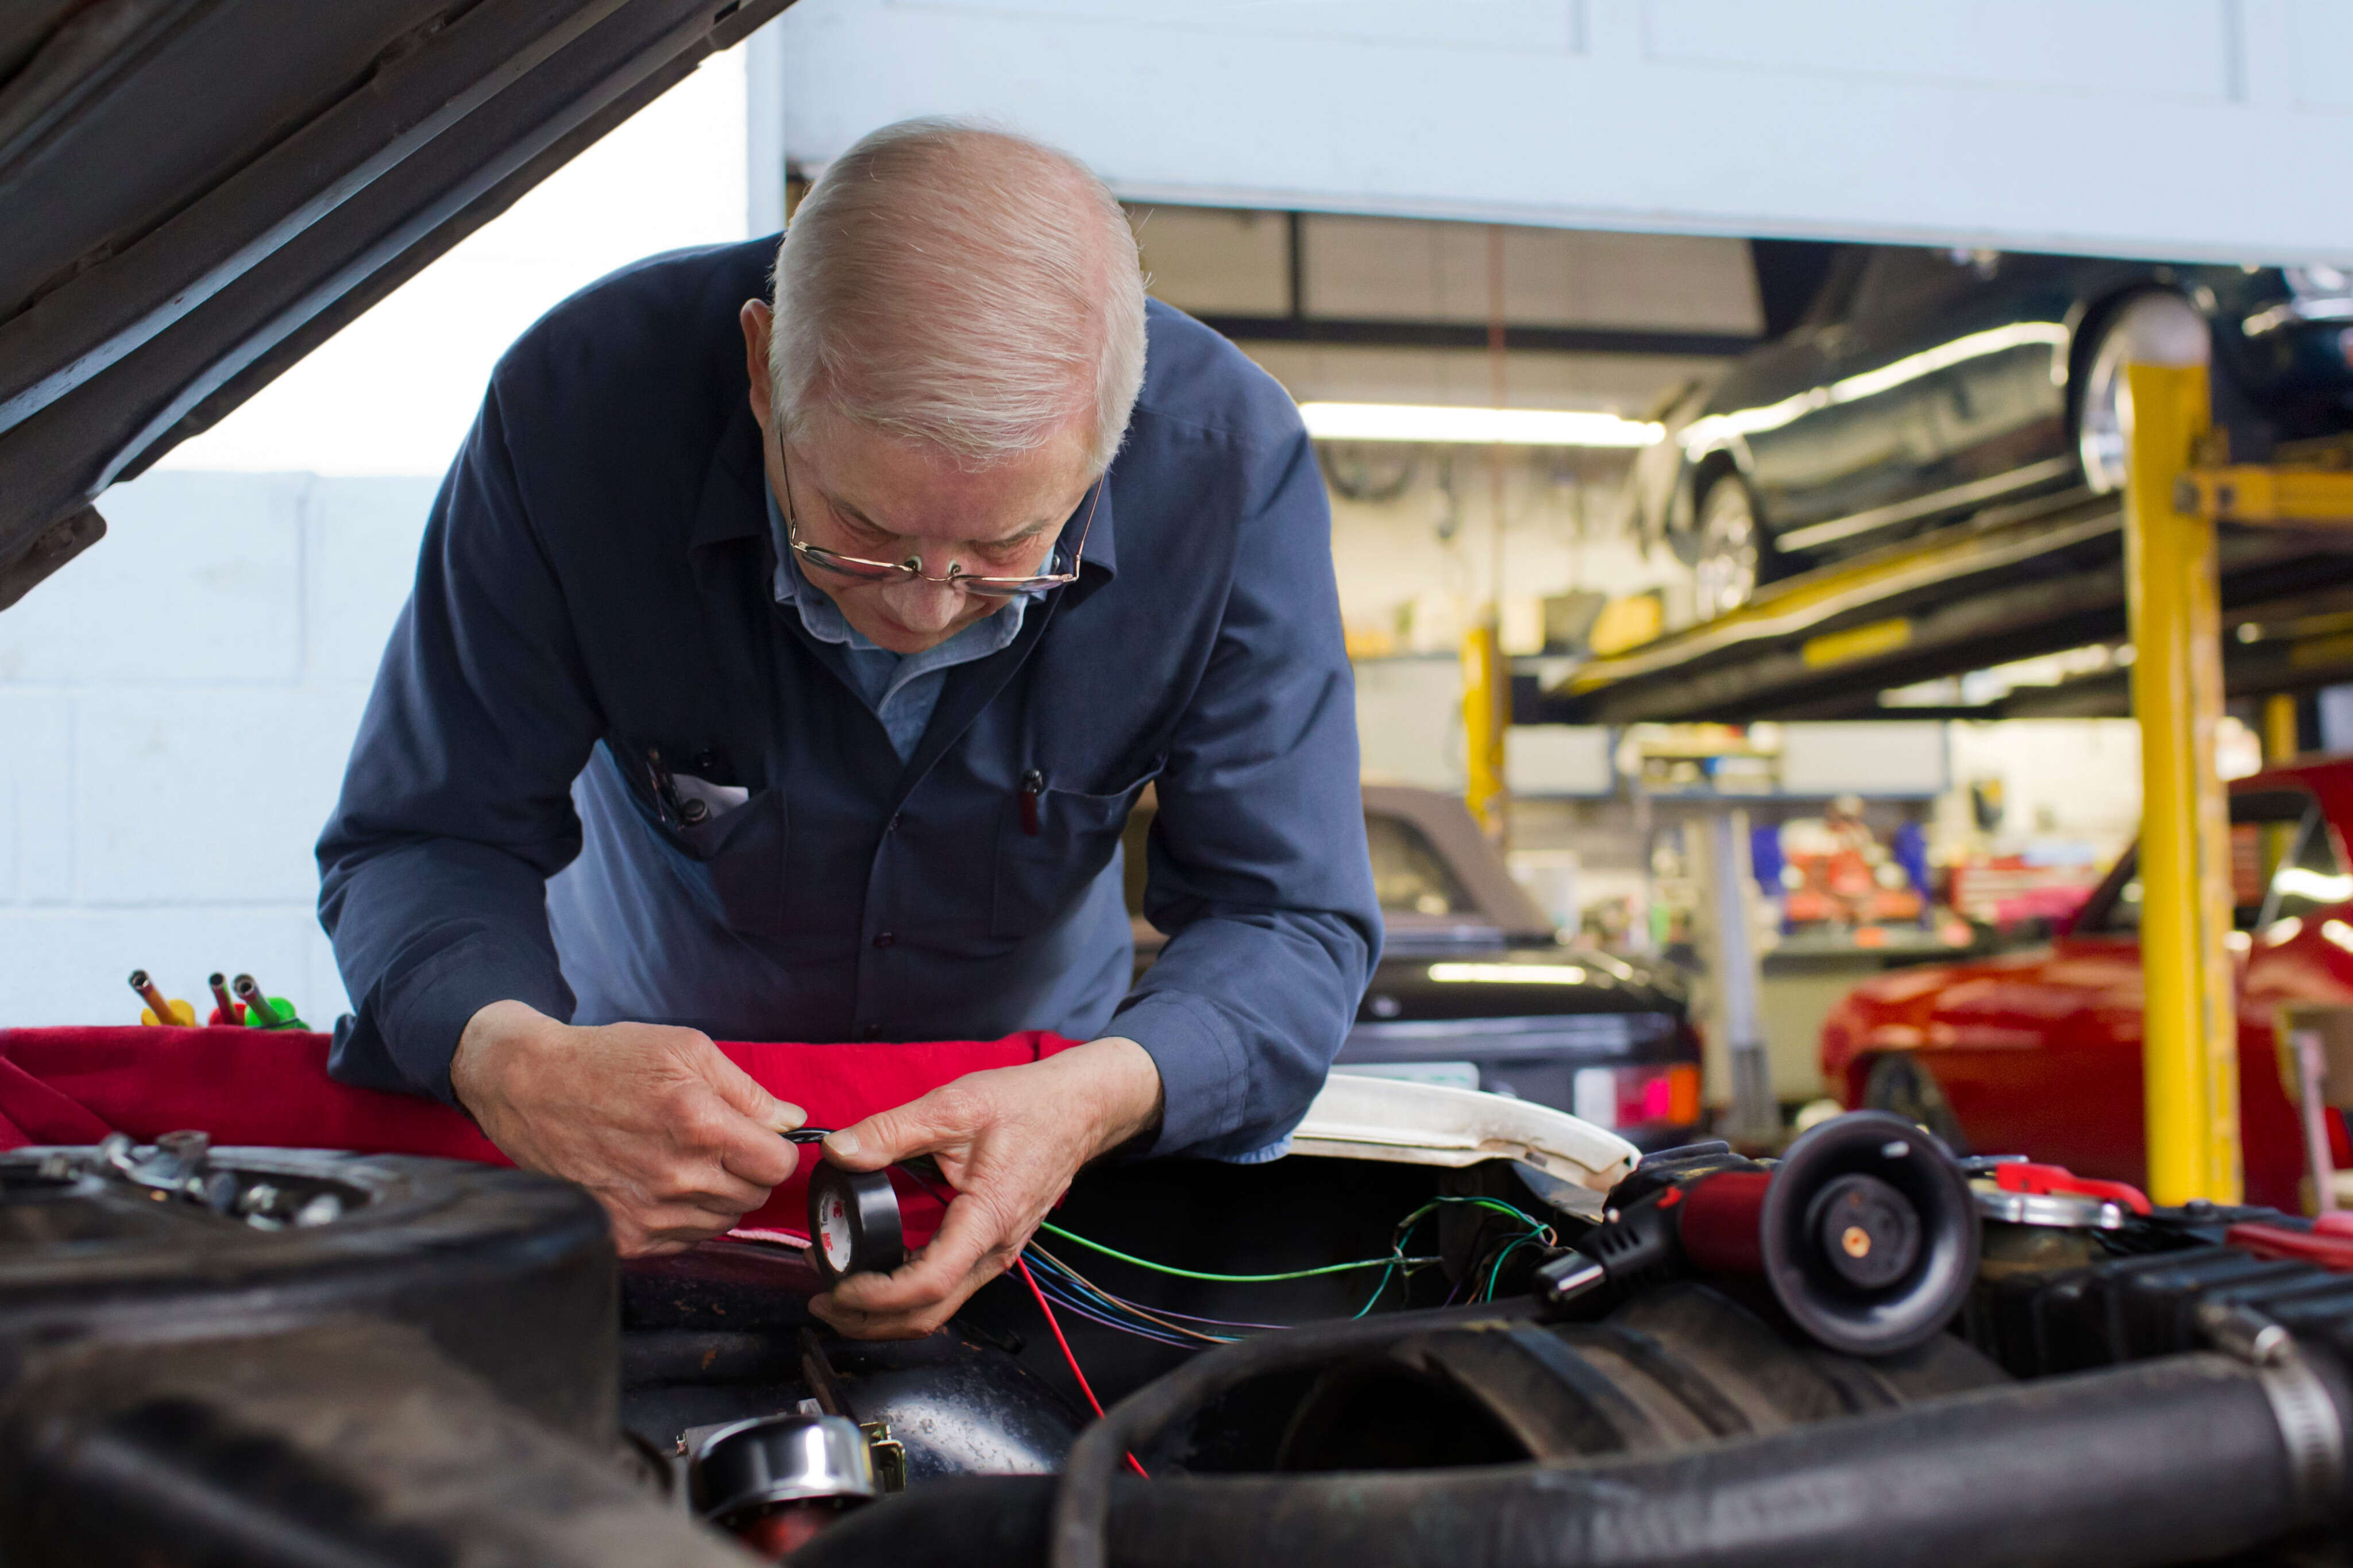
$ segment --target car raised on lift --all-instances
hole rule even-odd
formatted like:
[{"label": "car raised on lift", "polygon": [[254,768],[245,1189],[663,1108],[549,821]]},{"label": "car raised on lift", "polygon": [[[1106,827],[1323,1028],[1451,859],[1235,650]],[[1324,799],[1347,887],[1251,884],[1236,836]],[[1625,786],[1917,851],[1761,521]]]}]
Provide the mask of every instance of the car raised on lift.
[{"label": "car raised on lift", "polygon": [[1703,621],[1742,606],[1762,584],[2004,505],[2120,489],[2125,464],[2118,401],[2128,350],[2167,363],[2211,353],[2218,413],[2245,458],[2274,443],[2327,439],[2353,426],[2353,275],[2334,267],[2172,266],[2094,258],[1903,247],[1832,247],[1810,306],[1792,328],[1743,354],[1716,384],[1668,411],[1668,439],[1639,466],[1630,500],[1633,524],[1646,541],[1666,542],[1694,570],[1694,613]]}]

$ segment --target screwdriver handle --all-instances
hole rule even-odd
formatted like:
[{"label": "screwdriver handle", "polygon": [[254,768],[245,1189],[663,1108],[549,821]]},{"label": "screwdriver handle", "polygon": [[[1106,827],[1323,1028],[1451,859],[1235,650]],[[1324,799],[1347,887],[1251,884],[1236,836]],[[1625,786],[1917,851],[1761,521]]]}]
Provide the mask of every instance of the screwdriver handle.
[{"label": "screwdriver handle", "polygon": [[267,998],[250,974],[239,974],[235,981],[235,992],[247,1006],[249,1021],[256,1026],[267,1028],[275,1026],[281,1021]]},{"label": "screwdriver handle", "polygon": [[216,1011],[211,1022],[216,1025],[232,1026],[243,1023],[243,1011],[228,991],[226,976],[216,971],[208,977],[208,985],[215,1000]]},{"label": "screwdriver handle", "polygon": [[193,1026],[195,1022],[194,1009],[188,1003],[166,998],[155,985],[145,969],[133,970],[129,977],[129,984],[146,1004],[148,1011],[142,1018],[142,1024],[164,1026]]}]

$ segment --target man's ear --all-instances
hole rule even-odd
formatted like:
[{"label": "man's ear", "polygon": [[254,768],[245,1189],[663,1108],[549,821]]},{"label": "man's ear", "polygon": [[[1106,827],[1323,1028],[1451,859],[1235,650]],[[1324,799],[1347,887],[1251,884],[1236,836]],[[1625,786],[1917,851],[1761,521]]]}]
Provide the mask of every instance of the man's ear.
[{"label": "man's ear", "polygon": [[749,300],[742,307],[738,315],[745,342],[750,405],[764,432],[771,423],[769,351],[773,315],[770,305],[757,300]]}]

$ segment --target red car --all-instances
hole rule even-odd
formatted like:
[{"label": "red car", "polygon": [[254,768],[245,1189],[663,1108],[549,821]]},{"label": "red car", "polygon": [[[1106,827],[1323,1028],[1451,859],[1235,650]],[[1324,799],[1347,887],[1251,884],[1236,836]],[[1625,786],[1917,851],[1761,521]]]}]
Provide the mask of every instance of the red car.
[{"label": "red car", "polygon": [[[2051,948],[1971,963],[1898,970],[1861,986],[1839,1004],[1823,1028],[1820,1058],[1828,1089],[1844,1104],[1875,1106],[1910,1116],[1964,1149],[2024,1152],[2092,1175],[2145,1183],[2139,882],[2135,852],[2127,852]],[[2242,1113],[2247,1200],[2295,1211],[2302,1207],[2303,1140],[2274,1054],[2282,1006],[2300,1003],[2353,1004],[2353,880],[2345,844],[2353,835],[2353,756],[2284,765],[2231,785]],[[2338,1167],[2348,1163],[2340,1125],[2335,1132]]]}]

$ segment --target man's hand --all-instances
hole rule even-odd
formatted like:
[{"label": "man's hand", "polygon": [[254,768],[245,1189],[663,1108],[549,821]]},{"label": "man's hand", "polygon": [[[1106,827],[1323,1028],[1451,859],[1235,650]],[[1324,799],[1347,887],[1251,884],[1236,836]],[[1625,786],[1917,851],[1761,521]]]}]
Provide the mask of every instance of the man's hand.
[{"label": "man's hand", "polygon": [[932,1242],[891,1275],[855,1274],[813,1302],[812,1310],[843,1333],[860,1338],[913,1338],[942,1325],[975,1289],[1008,1268],[1082,1165],[1151,1128],[1160,1116],[1162,1089],[1156,1067],[1140,1044],[1117,1037],[1094,1040],[1035,1063],[971,1074],[902,1107],[879,1113],[829,1136],[823,1146],[832,1162],[853,1170],[874,1170],[920,1153],[931,1153],[957,1194]]},{"label": "man's hand", "polygon": [[456,1096],[495,1145],[522,1167],[573,1180],[604,1204],[624,1258],[674,1251],[732,1228],[796,1169],[797,1150],[778,1135],[807,1121],[800,1108],[776,1100],[697,1030],[630,1023],[581,1028],[559,1023],[519,1002],[504,1001],[484,1007],[469,1021],[451,1065]]}]

